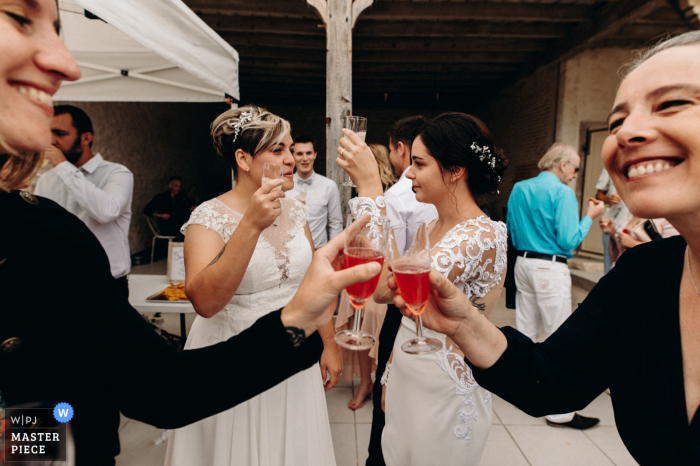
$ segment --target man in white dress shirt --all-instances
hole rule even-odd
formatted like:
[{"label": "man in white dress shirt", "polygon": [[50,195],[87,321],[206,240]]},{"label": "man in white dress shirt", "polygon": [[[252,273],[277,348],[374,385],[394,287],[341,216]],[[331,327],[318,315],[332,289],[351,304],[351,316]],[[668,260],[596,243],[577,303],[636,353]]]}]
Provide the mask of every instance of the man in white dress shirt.
[{"label": "man in white dress shirt", "polygon": [[332,180],[314,172],[313,165],[317,155],[314,141],[310,137],[300,136],[294,139],[293,154],[295,160],[296,170],[294,177],[294,188],[285,194],[289,197],[302,200],[309,208],[308,222],[316,250],[321,247],[343,230],[343,221],[338,188]]},{"label": "man in white dress shirt", "polygon": [[53,138],[51,147],[47,149],[45,155],[48,161],[54,168],[42,176],[37,184],[35,194],[51,199],[82,220],[99,240],[109,259],[112,274],[122,292],[128,298],[128,285],[127,278],[131,265],[128,235],[131,217],[131,205],[134,181],[132,173],[122,165],[105,161],[100,154],[93,154],[91,148],[94,136],[91,120],[83,110],[69,105],[54,106],[54,117],[52,123]]},{"label": "man in white dress shirt", "polygon": [[[438,217],[438,212],[434,205],[418,202],[412,189],[412,181],[404,176],[411,165],[411,147],[413,139],[419,129],[428,121],[422,116],[413,116],[395,122],[389,132],[389,145],[390,151],[389,158],[396,175],[400,177],[398,182],[386,191],[384,195],[386,206],[386,215],[390,220],[392,226],[408,223],[423,222],[427,224]],[[383,325],[379,337],[378,362],[376,379],[373,389],[374,404],[372,425],[367,466],[384,465],[384,460],[381,445],[381,435],[384,425],[384,413],[381,407],[381,385],[380,380],[390,356],[401,321],[401,313],[395,306],[389,304]]]}]

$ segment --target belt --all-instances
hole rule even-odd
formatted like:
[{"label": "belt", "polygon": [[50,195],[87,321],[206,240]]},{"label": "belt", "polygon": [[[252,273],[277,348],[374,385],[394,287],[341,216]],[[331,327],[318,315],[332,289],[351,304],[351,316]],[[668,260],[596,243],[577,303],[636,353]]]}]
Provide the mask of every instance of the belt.
[{"label": "belt", "polygon": [[517,254],[518,256],[522,256],[525,258],[531,258],[552,261],[561,262],[559,263],[567,264],[567,258],[559,255],[543,254],[534,252],[526,251],[518,251]]}]

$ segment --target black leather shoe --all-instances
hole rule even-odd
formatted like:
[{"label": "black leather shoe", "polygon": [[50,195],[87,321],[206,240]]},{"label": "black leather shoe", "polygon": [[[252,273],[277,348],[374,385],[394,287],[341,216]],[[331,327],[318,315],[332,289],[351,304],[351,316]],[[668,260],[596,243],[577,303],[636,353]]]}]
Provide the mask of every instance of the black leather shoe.
[{"label": "black leather shoe", "polygon": [[595,418],[582,416],[575,412],[573,419],[571,421],[563,423],[558,423],[552,422],[548,420],[546,422],[549,426],[556,427],[566,427],[575,429],[582,430],[588,429],[596,425],[601,421],[597,418]]}]

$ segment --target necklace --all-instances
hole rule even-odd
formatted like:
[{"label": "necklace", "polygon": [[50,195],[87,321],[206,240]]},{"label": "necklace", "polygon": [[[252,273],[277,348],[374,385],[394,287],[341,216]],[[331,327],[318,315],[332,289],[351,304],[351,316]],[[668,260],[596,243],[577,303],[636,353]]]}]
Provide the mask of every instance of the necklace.
[{"label": "necklace", "polygon": [[688,266],[690,278],[695,290],[698,295],[700,295],[700,291],[697,286],[695,282],[692,274],[692,270],[690,264],[689,248],[688,250],[687,248],[686,253]]}]

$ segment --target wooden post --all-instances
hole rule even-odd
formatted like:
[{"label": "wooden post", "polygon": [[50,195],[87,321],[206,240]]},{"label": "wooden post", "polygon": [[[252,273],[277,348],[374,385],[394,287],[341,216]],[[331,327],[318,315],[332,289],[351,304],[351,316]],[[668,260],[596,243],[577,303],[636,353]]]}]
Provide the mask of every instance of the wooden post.
[{"label": "wooden post", "polygon": [[[348,176],[335,162],[341,136],[342,123],[341,116],[352,115],[352,30],[361,12],[372,4],[372,0],[306,0],[315,9],[324,22],[327,34],[326,106],[326,176],[337,183],[343,183],[348,180]],[[351,194],[350,188],[343,186],[339,186],[341,203],[344,219],[349,211],[348,204]]]}]

